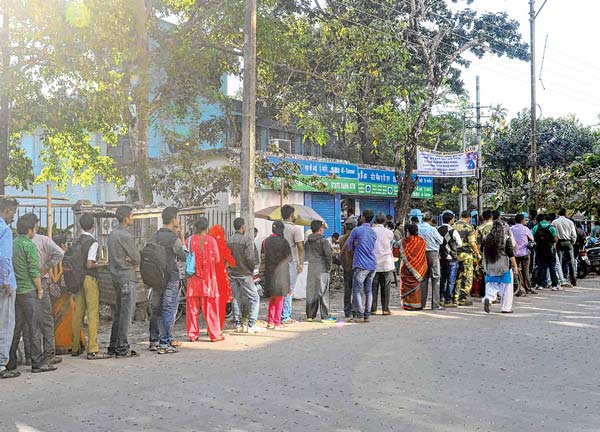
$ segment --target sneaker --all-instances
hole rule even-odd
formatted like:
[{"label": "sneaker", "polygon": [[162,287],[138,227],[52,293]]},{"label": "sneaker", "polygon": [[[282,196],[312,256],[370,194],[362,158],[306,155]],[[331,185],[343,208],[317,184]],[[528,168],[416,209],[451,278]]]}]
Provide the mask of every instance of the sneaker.
[{"label": "sneaker", "polygon": [[282,324],[292,324],[296,322],[297,321],[292,318],[289,318],[282,320]]},{"label": "sneaker", "polygon": [[564,290],[563,289],[563,286],[559,286],[561,285],[557,286],[557,290],[560,291]]},{"label": "sneaker", "polygon": [[490,302],[488,298],[485,298],[484,301],[484,310],[486,313],[490,313]]},{"label": "sneaker", "polygon": [[337,322],[337,318],[333,317],[327,317],[329,318],[322,319],[321,322],[324,323],[335,323]]},{"label": "sneaker", "polygon": [[45,364],[37,368],[32,368],[32,373],[40,373],[53,371],[57,370],[57,367],[53,365],[49,364]]},{"label": "sneaker", "polygon": [[568,282],[564,282],[562,285],[562,287],[567,288],[573,288],[573,285],[572,284]]},{"label": "sneaker", "polygon": [[150,342],[149,345],[148,350],[154,352],[158,350],[158,343],[154,342]]},{"label": "sneaker", "polygon": [[265,333],[266,331],[267,330],[263,327],[261,327],[254,325],[256,326],[248,327],[248,328],[247,332],[251,334],[256,334]]},{"label": "sneaker", "polygon": [[554,291],[558,291],[559,289],[559,287],[557,286],[552,286],[551,290]]},{"label": "sneaker", "polygon": [[307,322],[314,322],[314,318],[307,318]]},{"label": "sneaker", "polygon": [[157,351],[158,354],[170,354],[177,353],[179,352],[178,348],[170,345],[166,347],[159,347]]}]

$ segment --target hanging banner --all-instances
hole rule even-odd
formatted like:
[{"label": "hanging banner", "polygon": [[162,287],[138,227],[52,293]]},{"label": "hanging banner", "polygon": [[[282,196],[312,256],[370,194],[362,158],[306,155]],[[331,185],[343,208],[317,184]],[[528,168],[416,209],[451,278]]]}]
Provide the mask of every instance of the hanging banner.
[{"label": "hanging banner", "polygon": [[472,147],[463,152],[443,153],[419,148],[417,154],[417,171],[419,176],[440,177],[474,177],[476,174],[476,170],[478,153],[476,147]]}]

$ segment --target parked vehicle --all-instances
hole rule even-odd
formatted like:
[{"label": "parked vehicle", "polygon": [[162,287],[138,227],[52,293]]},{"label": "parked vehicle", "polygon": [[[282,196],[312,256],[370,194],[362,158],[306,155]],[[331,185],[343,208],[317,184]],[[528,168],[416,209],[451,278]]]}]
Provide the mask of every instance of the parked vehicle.
[{"label": "parked vehicle", "polygon": [[589,262],[589,271],[594,271],[600,275],[600,241],[593,237],[590,237],[584,248],[582,252],[585,252]]},{"label": "parked vehicle", "polygon": [[585,278],[588,274],[590,270],[590,262],[586,251],[582,250],[579,254],[577,258],[577,279],[581,279]]}]

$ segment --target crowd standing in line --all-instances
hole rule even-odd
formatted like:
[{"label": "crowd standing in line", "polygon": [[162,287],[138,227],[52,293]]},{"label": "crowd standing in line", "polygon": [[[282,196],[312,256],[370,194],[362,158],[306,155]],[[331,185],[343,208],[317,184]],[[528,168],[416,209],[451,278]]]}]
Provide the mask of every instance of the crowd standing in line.
[{"label": "crowd standing in line", "polygon": [[[163,354],[177,353],[181,344],[172,337],[179,301],[180,263],[184,263],[187,278],[186,331],[190,343],[200,339],[198,317],[202,312],[211,342],[223,341],[227,302],[232,302],[235,332],[262,333],[268,330],[258,325],[260,295],[253,278],[260,258],[254,243],[246,234],[246,222],[240,217],[233,222],[235,233],[227,240],[222,226],[211,226],[203,216],[194,225],[194,233],[186,241],[179,224],[177,207],[166,207],[162,213],[163,225],[140,253],[128,228],[133,224],[132,207],[120,205],[114,214],[119,223],[108,236],[108,263],[99,263],[94,217],[85,213],[78,219],[82,234],[68,247],[65,235],[52,239],[37,233],[38,217],[31,213],[21,215],[16,224],[17,237],[9,226],[13,222],[18,204],[15,199],[1,198],[0,209],[0,378],[17,378],[17,350],[23,338],[25,362],[34,373],[55,371],[65,351],[79,357],[85,349],[87,360],[138,357],[129,340],[129,328],[135,303],[138,265],[145,283],[152,287],[148,350]],[[472,297],[480,297],[485,312],[490,313],[493,303],[500,303],[501,313],[513,313],[513,295],[533,295],[544,289],[559,290],[577,285],[576,253],[585,244],[585,232],[566,216],[566,209],[559,209],[558,216],[532,213],[533,220],[520,213],[509,222],[497,211],[484,210],[478,228],[471,224],[469,212],[462,212],[458,221],[450,211],[443,214],[438,228],[430,211],[406,225],[393,225],[391,216],[365,209],[359,219],[353,216],[344,220],[344,234],[325,239],[325,222],[313,220],[306,241],[301,227],[294,225],[294,206],[284,205],[281,210],[283,220],[272,223],[272,234],[262,242],[259,270],[268,302],[267,329],[280,330],[292,322],[292,301],[298,276],[308,262],[306,320],[327,323],[337,322],[330,309],[330,277],[334,263],[342,267],[344,286],[344,316],[352,321],[368,323],[381,302],[381,315],[390,315],[391,284],[396,281],[404,310],[425,310],[431,290],[431,310],[472,306]],[[105,353],[98,346],[99,310],[98,270],[106,264],[111,275],[116,297],[109,345]],[[87,344],[82,324],[87,316]]]}]

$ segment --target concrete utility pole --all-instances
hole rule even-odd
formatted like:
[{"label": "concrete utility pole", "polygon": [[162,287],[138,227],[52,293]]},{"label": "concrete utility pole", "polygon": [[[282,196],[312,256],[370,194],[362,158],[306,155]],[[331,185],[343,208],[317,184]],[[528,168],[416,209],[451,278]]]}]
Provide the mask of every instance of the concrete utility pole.
[{"label": "concrete utility pole", "polygon": [[476,75],[476,139],[478,152],[477,163],[477,201],[478,217],[478,221],[481,216],[482,212],[482,167],[481,130],[482,126],[481,123],[481,114],[480,91],[480,77]]},{"label": "concrete utility pole", "polygon": [[1,82],[0,97],[0,195],[5,194],[5,186],[8,173],[9,153],[8,148],[9,144],[10,124],[10,105],[9,90],[11,86],[9,82],[10,52],[8,13],[6,6],[0,13],[0,53],[2,69],[0,73]]},{"label": "concrete utility pole", "polygon": [[[537,181],[537,135],[536,114],[537,110],[536,91],[536,83],[535,78],[536,74],[535,53],[535,19],[536,15],[535,10],[535,0],[530,0],[529,4],[530,6],[530,56],[531,100],[530,114],[531,128],[531,156],[530,156],[532,167],[532,181],[535,185]],[[537,195],[535,198],[537,208]]]},{"label": "concrete utility pole", "polygon": [[[462,190],[460,202],[460,213],[468,209],[468,194],[467,177],[462,177]],[[463,110],[462,117],[462,147],[464,153],[466,150],[466,114]]]},{"label": "concrete utility pole", "polygon": [[246,0],[244,22],[244,63],[243,86],[242,133],[241,162],[241,217],[246,221],[247,234],[252,239],[254,235],[254,200],[255,178],[255,128],[256,106],[256,20],[257,0]]}]

